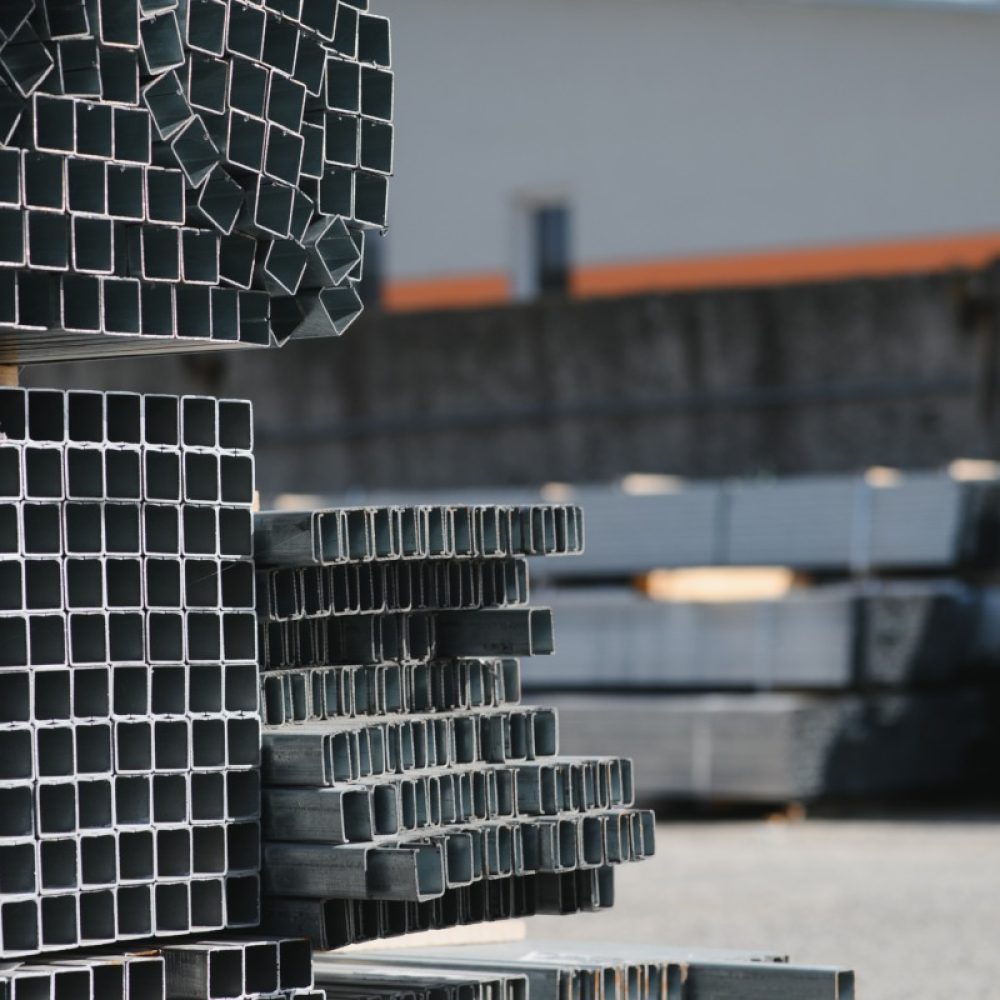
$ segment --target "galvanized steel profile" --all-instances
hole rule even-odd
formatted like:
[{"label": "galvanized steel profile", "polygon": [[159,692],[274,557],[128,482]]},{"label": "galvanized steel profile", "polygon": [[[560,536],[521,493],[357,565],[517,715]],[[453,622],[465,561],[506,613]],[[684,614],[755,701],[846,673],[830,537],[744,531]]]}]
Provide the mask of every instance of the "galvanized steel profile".
[{"label": "galvanized steel profile", "polygon": [[746,1000],[753,997],[794,998],[798,1000],[855,1000],[853,972],[844,968],[794,965],[784,956],[762,952],[703,951],[643,944],[530,940],[522,943],[410,948],[395,951],[381,950],[355,955],[317,955],[316,976],[318,984],[344,984],[353,979],[397,979],[400,983],[419,982],[421,978],[449,974],[492,978],[507,985],[508,997],[524,980],[533,1000],[564,1000],[575,997],[601,997],[605,1000]]},{"label": "galvanized steel profile", "polygon": [[341,335],[363,310],[356,286],[362,275],[365,230],[384,230],[394,146],[390,24],[362,3],[332,0],[168,0],[16,0],[0,26],[0,364],[118,355],[280,345],[293,338]]},{"label": "galvanized steel profile", "polygon": [[250,562],[254,476],[250,403],[212,398],[4,389],[0,393],[0,690],[0,953],[4,958],[233,927],[254,927],[259,921],[259,726],[253,568]]},{"label": "galvanized steel profile", "polygon": [[582,515],[578,508],[559,506],[506,507],[438,505],[259,514],[255,523],[264,737],[264,861],[265,925],[277,932],[304,931],[321,947],[527,913],[572,911],[611,905],[614,865],[647,858],[654,849],[653,814],[635,810],[631,763],[618,758],[581,759],[558,756],[558,718],[549,708],[522,705],[519,657],[552,653],[552,614],[529,606],[527,555],[573,555],[583,550]]}]

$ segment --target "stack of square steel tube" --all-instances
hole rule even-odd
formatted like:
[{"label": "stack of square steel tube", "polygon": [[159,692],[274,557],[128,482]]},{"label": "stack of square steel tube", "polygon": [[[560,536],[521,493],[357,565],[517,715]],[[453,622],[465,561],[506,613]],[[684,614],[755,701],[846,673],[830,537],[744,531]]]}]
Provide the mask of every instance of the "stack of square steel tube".
[{"label": "stack of square steel tube", "polygon": [[[449,977],[468,978],[479,1000],[483,983],[493,986],[493,995],[508,1000],[569,1000],[581,997],[600,997],[604,1000],[744,1000],[761,997],[801,1000],[855,1000],[855,974],[844,968],[792,965],[785,956],[763,952],[704,951],[640,944],[530,940],[512,943],[385,950],[357,954],[317,956],[316,980],[329,996],[338,997],[357,984],[376,983],[400,995],[408,984],[412,989],[431,979],[447,985]],[[363,986],[357,992],[368,994]]]},{"label": "stack of square steel tube", "polygon": [[238,400],[0,389],[0,703],[0,953],[3,957],[258,924],[259,812],[259,718],[255,682],[255,623],[251,552],[253,472],[251,406]]},{"label": "stack of square steel tube", "polygon": [[130,954],[59,958],[45,964],[26,964],[0,973],[0,996],[5,1000],[253,1000],[266,997],[278,1000],[325,1000],[325,992],[313,989],[312,950],[305,939],[244,938],[188,942]]},{"label": "stack of square steel tube", "polygon": [[389,21],[368,11],[367,0],[5,0],[0,11],[0,363],[280,344],[292,338],[340,335],[357,317],[365,231],[384,229],[393,151],[393,81]]},{"label": "stack of square steel tube", "polygon": [[613,865],[644,858],[653,851],[653,814],[634,809],[631,762],[614,758],[560,758],[555,712],[521,704],[519,657],[552,652],[551,613],[528,607],[528,556],[572,555],[583,548],[582,516],[576,507],[427,506],[347,509],[256,515],[256,553],[264,713],[265,927],[279,933],[306,933],[323,948],[422,930],[531,914],[601,908],[612,903]]},{"label": "stack of square steel tube", "polygon": [[792,965],[784,956],[763,952],[696,951],[655,946],[582,942],[534,942],[456,947],[433,947],[313,956],[308,942],[302,939],[245,938],[186,943],[124,956],[74,957],[0,972],[0,996],[5,1000],[275,1000],[568,1000],[586,996],[610,1000],[747,1000],[759,997],[788,997],[797,1000],[855,1000],[853,972],[842,968]]}]

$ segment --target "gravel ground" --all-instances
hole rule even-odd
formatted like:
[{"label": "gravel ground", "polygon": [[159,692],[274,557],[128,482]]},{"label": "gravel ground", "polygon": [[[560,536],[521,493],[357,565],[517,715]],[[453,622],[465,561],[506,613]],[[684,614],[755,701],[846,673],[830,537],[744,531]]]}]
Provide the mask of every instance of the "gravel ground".
[{"label": "gravel ground", "polygon": [[681,822],[659,825],[656,858],[618,870],[616,908],[604,913],[573,918],[536,918],[528,922],[531,938],[647,941],[686,946],[763,949],[788,953],[797,963],[845,965],[858,973],[858,1000],[939,1000],[943,997],[983,1000],[1000,996],[1000,950],[996,943],[1000,919],[1000,815],[864,820],[811,819],[804,821]]}]

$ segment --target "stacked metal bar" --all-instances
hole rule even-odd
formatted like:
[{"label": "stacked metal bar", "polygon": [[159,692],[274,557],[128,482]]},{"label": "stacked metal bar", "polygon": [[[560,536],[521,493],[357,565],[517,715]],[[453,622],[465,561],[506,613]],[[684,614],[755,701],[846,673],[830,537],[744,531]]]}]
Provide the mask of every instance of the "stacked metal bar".
[{"label": "stacked metal bar", "polygon": [[148,953],[119,956],[81,956],[53,961],[45,964],[31,963],[0,971],[0,995],[7,1000],[49,1000],[67,998],[74,1000],[165,1000],[165,965],[162,956]]},{"label": "stacked metal bar", "polygon": [[6,1000],[224,1000],[254,1000],[266,997],[275,1000],[324,1000],[324,993],[313,990],[312,952],[309,943],[302,939],[224,939],[190,943],[125,955],[77,956],[55,960],[45,964],[27,963],[0,971],[0,995]]},{"label": "stacked metal bar", "polygon": [[253,1000],[267,997],[276,1000],[323,1000],[324,993],[313,990],[312,950],[309,942],[303,939],[260,938],[222,939],[171,946],[162,950],[165,967],[165,1000]]},{"label": "stacked metal bar", "polygon": [[357,317],[365,231],[385,228],[388,179],[393,165],[393,83],[389,21],[370,12],[364,0],[9,0],[0,16],[0,363],[19,363],[129,354],[282,344],[291,338],[341,335]]},{"label": "stacked metal bar", "polygon": [[486,977],[505,985],[504,998],[521,997],[525,982],[532,1000],[570,1000],[575,997],[601,997],[605,1000],[747,1000],[759,997],[786,997],[798,1000],[854,1000],[854,973],[843,968],[790,965],[787,958],[764,953],[702,952],[653,946],[591,942],[532,942],[380,951],[358,955],[324,955],[317,958],[317,981],[330,997],[340,996],[354,982],[395,988],[396,997],[427,977],[443,977],[447,974]]},{"label": "stacked metal bar", "polygon": [[252,549],[253,458],[250,403],[208,398],[0,389],[0,783],[0,958],[255,924],[259,921],[259,733]]},{"label": "stacked metal bar", "polygon": [[418,930],[541,912],[566,912],[611,905],[612,865],[643,858],[653,851],[653,815],[633,810],[632,771],[628,760],[558,757],[557,717],[548,709],[521,705],[518,656],[551,652],[551,615],[528,606],[527,556],[573,555],[584,545],[580,510],[568,507],[436,507],[350,509],[257,515],[256,528],[264,732],[265,926],[277,933],[306,933],[322,948]]},{"label": "stacked metal bar", "polygon": [[365,998],[369,1000],[400,1000],[404,997],[414,1000],[518,1000],[527,1000],[529,984],[526,976],[518,973],[482,973],[469,969],[460,970],[434,967],[381,966],[364,962],[353,965],[339,965],[335,968],[323,969],[319,985],[326,1000]]}]

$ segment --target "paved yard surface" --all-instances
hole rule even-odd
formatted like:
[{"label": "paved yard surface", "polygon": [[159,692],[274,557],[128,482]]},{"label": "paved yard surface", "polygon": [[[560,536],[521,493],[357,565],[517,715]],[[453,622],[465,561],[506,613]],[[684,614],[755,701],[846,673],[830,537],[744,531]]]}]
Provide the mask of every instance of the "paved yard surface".
[{"label": "paved yard surface", "polygon": [[615,910],[574,918],[539,918],[529,921],[529,935],[546,938],[651,941],[687,946],[760,948],[785,952],[801,963],[846,965],[859,972],[858,1000],[986,1000],[1000,996],[1000,814],[988,816],[945,816],[884,820],[830,820],[673,823],[659,826],[657,858],[619,871]]}]

